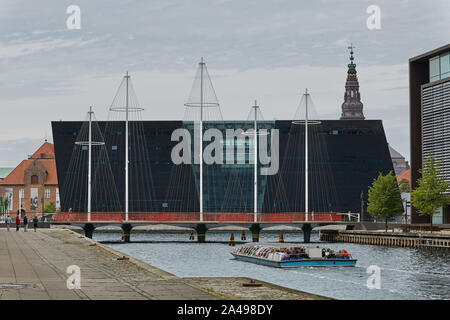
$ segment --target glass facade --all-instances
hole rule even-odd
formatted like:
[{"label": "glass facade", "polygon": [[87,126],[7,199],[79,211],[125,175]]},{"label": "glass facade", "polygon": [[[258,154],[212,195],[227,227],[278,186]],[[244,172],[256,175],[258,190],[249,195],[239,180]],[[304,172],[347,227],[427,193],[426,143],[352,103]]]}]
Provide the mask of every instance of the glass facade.
[{"label": "glass facade", "polygon": [[436,81],[450,77],[450,52],[447,52],[447,53],[439,55],[429,59],[429,66],[430,82],[432,82]]},{"label": "glass facade", "polygon": [[[254,212],[254,192],[253,188],[254,170],[254,139],[251,133],[254,125],[252,121],[228,121],[226,122],[204,122],[203,127],[205,133],[209,129],[218,129],[222,135],[222,139],[220,142],[222,149],[222,164],[203,165],[203,186],[204,212]],[[261,212],[267,180],[267,176],[263,175],[258,175],[258,212]],[[258,122],[258,130],[266,129],[269,134],[267,137],[267,152],[271,154],[270,137],[270,130],[275,128],[275,121],[265,121],[263,122]],[[194,163],[194,152],[191,155],[192,170],[194,174],[197,194],[199,193],[200,177],[199,169],[200,165]],[[191,140],[192,150],[195,150],[195,126],[199,125],[192,122],[184,122],[185,128],[189,130],[192,138]],[[259,173],[261,165],[258,161],[257,169]],[[204,141],[203,146],[204,151],[208,143]]]}]

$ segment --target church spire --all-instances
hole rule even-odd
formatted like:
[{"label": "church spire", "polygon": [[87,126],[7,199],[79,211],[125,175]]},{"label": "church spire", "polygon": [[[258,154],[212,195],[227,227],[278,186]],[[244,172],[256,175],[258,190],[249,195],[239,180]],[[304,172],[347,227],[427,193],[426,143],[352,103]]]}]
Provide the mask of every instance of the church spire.
[{"label": "church spire", "polygon": [[359,90],[359,83],[357,77],[356,66],[353,55],[354,53],[353,49],[355,48],[352,44],[348,48],[350,51],[350,64],[348,64],[347,80],[345,87],[344,102],[342,105],[342,112],[340,120],[364,120],[365,118],[363,112],[363,104],[361,101]]}]

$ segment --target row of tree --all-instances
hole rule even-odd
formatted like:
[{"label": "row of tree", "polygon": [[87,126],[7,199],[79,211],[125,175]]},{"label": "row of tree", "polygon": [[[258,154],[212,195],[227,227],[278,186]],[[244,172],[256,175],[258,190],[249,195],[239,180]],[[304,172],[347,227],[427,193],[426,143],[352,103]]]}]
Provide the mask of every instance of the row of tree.
[{"label": "row of tree", "polygon": [[386,232],[388,218],[402,214],[403,207],[400,192],[404,192],[411,191],[411,204],[417,211],[421,215],[426,215],[430,216],[430,231],[432,231],[432,216],[436,213],[438,209],[450,203],[450,198],[445,194],[450,185],[440,174],[441,161],[437,163],[435,159],[429,154],[422,168],[418,171],[422,176],[417,182],[417,187],[413,190],[410,189],[407,179],[397,182],[396,178],[391,170],[387,175],[380,174],[369,188],[367,210],[370,215],[376,218],[385,220]]}]

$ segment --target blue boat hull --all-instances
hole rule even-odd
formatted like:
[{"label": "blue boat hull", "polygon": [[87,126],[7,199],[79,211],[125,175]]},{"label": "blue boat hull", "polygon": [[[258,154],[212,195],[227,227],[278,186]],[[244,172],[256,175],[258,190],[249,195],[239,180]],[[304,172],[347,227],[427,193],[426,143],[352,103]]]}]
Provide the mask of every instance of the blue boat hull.
[{"label": "blue boat hull", "polygon": [[234,257],[238,260],[269,266],[282,268],[307,266],[311,267],[328,266],[336,267],[347,266],[355,266],[357,259],[310,259],[292,260],[288,260],[276,261],[272,260],[241,255],[233,254]]}]

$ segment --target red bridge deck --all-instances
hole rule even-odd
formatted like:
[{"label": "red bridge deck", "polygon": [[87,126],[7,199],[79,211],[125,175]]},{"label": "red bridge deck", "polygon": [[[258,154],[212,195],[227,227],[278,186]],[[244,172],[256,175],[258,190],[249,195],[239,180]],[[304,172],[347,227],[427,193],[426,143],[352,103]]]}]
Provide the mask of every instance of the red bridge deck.
[{"label": "red bridge deck", "polygon": [[[91,218],[90,222],[107,222],[118,223],[133,222],[166,223],[200,223],[200,215],[198,212],[194,213],[169,213],[165,212],[157,213],[137,213],[133,212],[128,214],[128,221],[125,221],[125,213],[104,213],[96,212],[91,214]],[[309,213],[307,222],[305,219],[305,213],[257,213],[257,223],[294,223],[315,222],[319,223],[349,222],[356,222],[358,219],[351,215],[346,213]],[[204,213],[202,223],[254,223],[254,213]],[[79,223],[84,223],[88,222],[88,217],[87,213],[81,213],[64,212],[56,214],[56,222]]]}]

